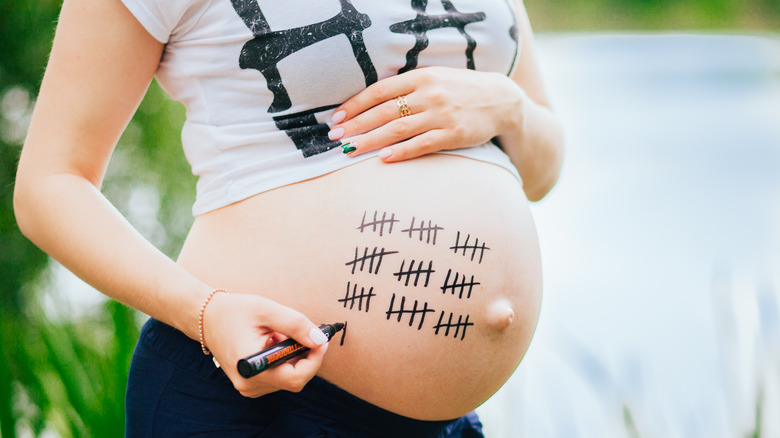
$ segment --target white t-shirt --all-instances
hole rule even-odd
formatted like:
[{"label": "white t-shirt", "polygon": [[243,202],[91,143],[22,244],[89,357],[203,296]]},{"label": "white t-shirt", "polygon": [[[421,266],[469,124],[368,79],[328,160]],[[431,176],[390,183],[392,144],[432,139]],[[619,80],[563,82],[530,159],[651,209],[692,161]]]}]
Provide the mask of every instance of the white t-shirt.
[{"label": "white t-shirt", "polygon": [[[170,96],[186,105],[187,117],[182,134],[183,147],[194,174],[199,176],[193,214],[198,215],[271,189],[319,176],[376,155],[371,153],[352,158],[343,154],[340,144],[327,138],[332,110],[373,82],[416,67],[439,65],[511,74],[518,51],[518,33],[510,0],[125,0],[124,4],[152,36],[166,45],[156,78]],[[489,144],[445,152],[501,165],[520,179],[515,168],[496,146]]]}]

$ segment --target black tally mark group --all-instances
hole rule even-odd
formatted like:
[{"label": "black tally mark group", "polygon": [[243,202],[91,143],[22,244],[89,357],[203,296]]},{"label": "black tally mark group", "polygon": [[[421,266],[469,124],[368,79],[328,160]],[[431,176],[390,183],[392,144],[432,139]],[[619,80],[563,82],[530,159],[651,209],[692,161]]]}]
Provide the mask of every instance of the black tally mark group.
[{"label": "black tally mark group", "polygon": [[[382,264],[394,264],[399,267],[392,273],[401,288],[437,288],[444,295],[455,297],[459,300],[469,300],[476,291],[475,287],[481,284],[474,276],[450,269],[436,270],[435,261],[403,258],[400,252],[377,246],[369,247],[357,246],[352,258],[344,264],[354,275],[360,272],[379,276]],[[475,324],[469,315],[460,315],[440,309],[433,309],[428,301],[394,292],[390,295],[382,295],[389,303],[385,312],[387,320],[406,324],[419,330],[424,329],[427,315],[438,313],[438,320],[435,325],[428,325],[435,335],[463,340],[468,328]],[[405,221],[394,213],[375,211],[365,211],[356,229],[361,233],[372,233],[381,237],[397,233],[423,245],[436,246],[446,229],[429,219],[423,220],[415,216]],[[369,312],[372,301],[380,296],[373,287],[361,286],[351,280],[347,285],[345,295],[337,301],[346,309],[359,312]],[[476,237],[456,231],[453,245],[448,247],[456,254],[461,254],[476,264],[481,264],[489,247]],[[433,275],[439,271],[440,281]],[[403,223],[409,224],[404,229]]]}]

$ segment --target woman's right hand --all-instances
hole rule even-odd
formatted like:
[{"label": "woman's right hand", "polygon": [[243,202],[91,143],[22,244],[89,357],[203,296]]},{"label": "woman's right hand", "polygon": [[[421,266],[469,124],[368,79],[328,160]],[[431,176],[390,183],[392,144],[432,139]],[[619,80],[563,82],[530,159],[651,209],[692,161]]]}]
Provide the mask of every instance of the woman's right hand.
[{"label": "woman's right hand", "polygon": [[[327,338],[317,326],[301,313],[269,299],[250,294],[226,293],[217,293],[207,305],[203,318],[204,343],[217,360],[235,387],[243,396],[254,398],[279,390],[298,392],[312,379],[319,369],[327,349]],[[273,367],[249,379],[240,376],[237,370],[238,361],[289,337],[312,349],[306,353]]]}]

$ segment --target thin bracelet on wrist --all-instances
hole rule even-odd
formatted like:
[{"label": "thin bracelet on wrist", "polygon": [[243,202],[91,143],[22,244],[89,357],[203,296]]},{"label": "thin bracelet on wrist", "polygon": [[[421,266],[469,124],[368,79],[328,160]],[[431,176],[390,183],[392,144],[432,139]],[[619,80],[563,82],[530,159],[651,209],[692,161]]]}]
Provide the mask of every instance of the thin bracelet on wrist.
[{"label": "thin bracelet on wrist", "polygon": [[225,293],[229,293],[223,289],[214,289],[205,300],[202,305],[200,310],[198,322],[199,338],[200,343],[203,353],[208,356],[212,353],[209,350],[205,345],[204,340],[204,328],[203,326],[204,314],[207,306],[215,295],[220,292]]}]

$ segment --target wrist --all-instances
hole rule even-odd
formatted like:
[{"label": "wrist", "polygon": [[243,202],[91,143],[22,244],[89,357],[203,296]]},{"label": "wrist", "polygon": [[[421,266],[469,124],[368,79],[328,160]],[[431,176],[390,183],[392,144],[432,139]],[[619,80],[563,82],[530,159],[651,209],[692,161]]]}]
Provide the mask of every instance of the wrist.
[{"label": "wrist", "polygon": [[524,144],[523,139],[527,132],[526,125],[528,117],[527,113],[533,103],[530,98],[522,88],[513,81],[509,80],[503,94],[506,100],[504,110],[500,112],[497,118],[497,136],[500,140],[504,150],[512,159],[520,154],[519,148]]},{"label": "wrist", "polygon": [[509,139],[520,138],[524,135],[525,117],[526,112],[529,108],[530,98],[522,87],[510,78],[499,73],[495,73],[497,77],[495,82],[498,86],[496,92],[494,102],[499,102],[494,115],[496,135],[500,137]]},{"label": "wrist", "polygon": [[504,129],[504,132],[516,138],[522,138],[526,130],[527,113],[533,103],[524,89],[512,81],[509,81],[512,92],[510,93],[512,106],[510,111],[507,111]]},{"label": "wrist", "polygon": [[206,310],[208,306],[216,294],[221,293],[229,293],[223,289],[218,288],[211,291],[202,304],[199,312],[198,319],[198,340],[199,340],[202,352],[206,355],[212,354],[205,344],[205,328],[204,319]]},{"label": "wrist", "polygon": [[200,340],[199,325],[200,313],[204,303],[215,289],[215,288],[199,282],[188,288],[182,288],[176,309],[173,314],[170,322],[164,321],[183,333],[190,338],[196,341]]}]

